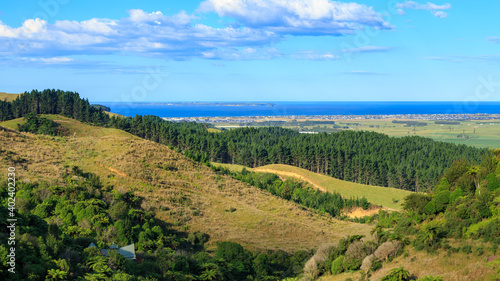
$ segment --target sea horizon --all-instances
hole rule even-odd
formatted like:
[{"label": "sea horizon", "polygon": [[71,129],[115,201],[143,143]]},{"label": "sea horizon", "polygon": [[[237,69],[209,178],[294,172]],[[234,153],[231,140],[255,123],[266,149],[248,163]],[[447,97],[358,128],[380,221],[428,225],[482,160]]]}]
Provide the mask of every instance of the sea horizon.
[{"label": "sea horizon", "polygon": [[304,116],[327,115],[387,115],[436,114],[500,114],[500,102],[479,102],[445,101],[440,102],[432,101],[328,101],[321,102],[315,101],[259,101],[241,102],[237,101],[209,102],[200,101],[192,102],[166,102],[103,102],[97,103],[110,107],[112,112],[126,116],[145,115],[155,115],[163,118],[200,117],[238,117],[261,116]]}]

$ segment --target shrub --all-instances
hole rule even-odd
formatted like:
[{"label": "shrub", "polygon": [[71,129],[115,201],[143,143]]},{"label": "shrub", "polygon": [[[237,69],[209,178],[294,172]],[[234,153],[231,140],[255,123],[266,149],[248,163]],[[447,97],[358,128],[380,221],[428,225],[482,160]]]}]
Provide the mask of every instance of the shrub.
[{"label": "shrub", "polygon": [[394,240],[395,241],[390,241],[384,243],[378,247],[374,254],[377,259],[382,260],[386,260],[390,257],[395,257],[400,249],[401,249],[403,245],[400,241]]},{"label": "shrub", "polygon": [[487,182],[487,186],[490,191],[493,191],[500,187],[500,185],[498,179],[497,179],[495,174],[489,174],[486,178]]},{"label": "shrub", "polygon": [[54,136],[59,135],[57,130],[58,124],[53,121],[39,116],[33,113],[25,115],[24,119],[26,123],[18,125],[19,131],[28,132],[38,134],[42,134]]},{"label": "shrub", "polygon": [[370,268],[372,272],[374,272],[381,268],[382,268],[382,262],[378,260],[375,260],[372,264],[371,268]]},{"label": "shrub", "polygon": [[331,271],[333,275],[334,275],[342,273],[344,270],[343,265],[345,257],[342,255],[338,257],[332,262]]},{"label": "shrub", "polygon": [[461,248],[461,252],[468,254],[472,253],[472,246],[470,245],[465,245]]},{"label": "shrub", "polygon": [[454,202],[457,199],[462,196],[463,196],[463,190],[460,188],[455,189],[451,194],[450,197],[450,204]]},{"label": "shrub", "polygon": [[404,210],[411,211],[415,212],[419,214],[423,214],[425,212],[425,208],[426,204],[432,199],[428,196],[423,194],[415,193],[405,197],[403,205]]},{"label": "shrub", "polygon": [[219,260],[224,260],[234,268],[234,273],[235,277],[243,278],[247,276],[250,272],[252,267],[252,255],[249,251],[245,249],[240,245],[236,243],[230,242],[222,242],[217,245],[217,249],[215,253],[215,257]]},{"label": "shrub", "polygon": [[436,212],[443,212],[450,201],[450,192],[446,190],[436,194],[433,200],[435,203],[436,208]]},{"label": "shrub", "polygon": [[484,247],[482,246],[480,246],[474,249],[474,254],[477,256],[482,256],[484,253]]},{"label": "shrub", "polygon": [[395,268],[391,270],[389,274],[381,279],[381,281],[405,281],[409,280],[410,274],[409,272],[402,267],[398,267],[400,268]]},{"label": "shrub", "polygon": [[363,260],[370,253],[366,254],[367,250],[364,245],[362,241],[358,241],[349,245],[349,246],[345,254],[346,258],[348,259]]},{"label": "shrub", "polygon": [[373,263],[376,259],[375,255],[373,254],[371,254],[363,259],[362,263],[361,268],[363,271],[368,272],[371,268]]},{"label": "shrub", "polygon": [[319,276],[321,272],[320,268],[324,268],[324,264],[327,259],[332,248],[332,247],[327,245],[323,245],[318,248],[318,249],[314,255],[306,262],[304,269],[304,274],[309,277],[314,279],[315,278]]},{"label": "shrub", "polygon": [[436,205],[434,201],[432,201],[428,202],[425,206],[425,213],[431,215],[436,213],[437,209],[436,210]]}]

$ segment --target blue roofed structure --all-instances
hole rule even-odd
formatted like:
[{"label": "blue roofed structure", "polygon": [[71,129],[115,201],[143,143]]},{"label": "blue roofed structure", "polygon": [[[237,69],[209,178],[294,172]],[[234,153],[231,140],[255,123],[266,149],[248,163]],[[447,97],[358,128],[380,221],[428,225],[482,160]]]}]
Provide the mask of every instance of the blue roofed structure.
[{"label": "blue roofed structure", "polygon": [[[120,247],[113,242],[109,249],[99,249],[102,255],[109,256],[109,251],[116,251],[121,255],[128,259],[133,260],[137,259],[136,258],[135,249],[135,244],[132,244],[119,248]],[[93,243],[91,243],[88,247],[89,248],[93,248],[91,247],[97,248],[97,246]]]}]

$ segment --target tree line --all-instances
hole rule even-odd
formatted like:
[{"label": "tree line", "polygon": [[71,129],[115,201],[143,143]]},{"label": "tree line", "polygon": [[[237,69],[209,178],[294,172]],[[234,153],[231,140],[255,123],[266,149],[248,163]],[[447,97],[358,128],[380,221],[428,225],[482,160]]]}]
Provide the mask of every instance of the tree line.
[{"label": "tree line", "polygon": [[109,116],[103,112],[101,107],[94,107],[90,105],[87,99],[82,99],[78,93],[51,89],[47,89],[42,91],[34,90],[30,92],[26,92],[20,95],[12,102],[0,101],[0,121],[8,120],[23,117],[31,113],[36,114],[58,114],[78,120],[83,122],[87,122],[97,124],[105,124],[109,122]]},{"label": "tree line", "polygon": [[256,128],[240,128],[218,133],[211,133],[206,130],[206,125],[195,123],[177,123],[169,122],[155,116],[138,116],[131,118],[111,117],[108,125],[112,127],[122,129],[140,137],[178,148],[194,159],[204,162],[209,161],[242,165],[254,167],[270,164],[288,164],[344,180],[365,184],[394,187],[414,191],[424,191],[432,187],[443,172],[454,160],[463,159],[474,162],[479,162],[482,156],[490,152],[486,149],[480,149],[467,146],[441,142],[426,138],[416,136],[397,138],[374,132],[359,131],[345,131],[333,134],[322,133],[318,134],[301,134],[293,130],[278,127]]}]

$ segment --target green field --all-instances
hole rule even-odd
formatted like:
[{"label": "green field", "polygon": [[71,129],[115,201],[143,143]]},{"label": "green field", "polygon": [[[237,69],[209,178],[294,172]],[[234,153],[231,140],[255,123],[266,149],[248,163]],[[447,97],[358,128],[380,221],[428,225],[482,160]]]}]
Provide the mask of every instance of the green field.
[{"label": "green field", "polygon": [[357,197],[366,197],[371,203],[395,210],[399,210],[402,208],[401,204],[404,200],[403,199],[413,192],[393,188],[367,185],[340,180],[329,176],[315,173],[301,168],[288,165],[276,164],[263,166],[256,168],[250,168],[239,165],[212,163],[217,166],[222,166],[232,171],[240,171],[244,168],[251,171],[258,172],[267,172],[276,174],[280,176],[297,178],[307,182],[324,191],[337,192],[346,198]]},{"label": "green field", "polygon": [[[459,125],[449,125],[435,124],[436,121],[417,120],[422,122],[426,122],[428,126],[405,127],[404,124],[398,124],[392,123],[392,120],[373,121],[369,120],[355,121],[361,125],[349,126],[352,130],[363,130],[379,132],[392,136],[402,137],[405,136],[417,136],[428,137],[440,141],[449,142],[457,144],[463,144],[478,147],[500,148],[500,123],[496,120],[481,120],[461,121]],[[337,123],[342,126],[344,122]]]},{"label": "green field", "polygon": [[[393,119],[384,119],[382,120],[344,120],[336,121],[335,125],[294,126],[284,126],[282,127],[305,132],[334,132],[342,130],[360,130],[377,132],[397,137],[412,136],[418,136],[431,138],[438,141],[448,142],[458,144],[463,144],[476,147],[485,148],[500,148],[500,121],[496,119],[486,120],[480,120],[460,121],[460,125],[444,125],[438,124],[433,120],[404,120],[407,121],[415,121],[428,123],[426,126],[408,126],[398,123],[392,123]],[[227,123],[223,125],[213,124],[220,128],[231,129],[240,125],[233,123]],[[260,126],[257,121],[254,126]]]}]

